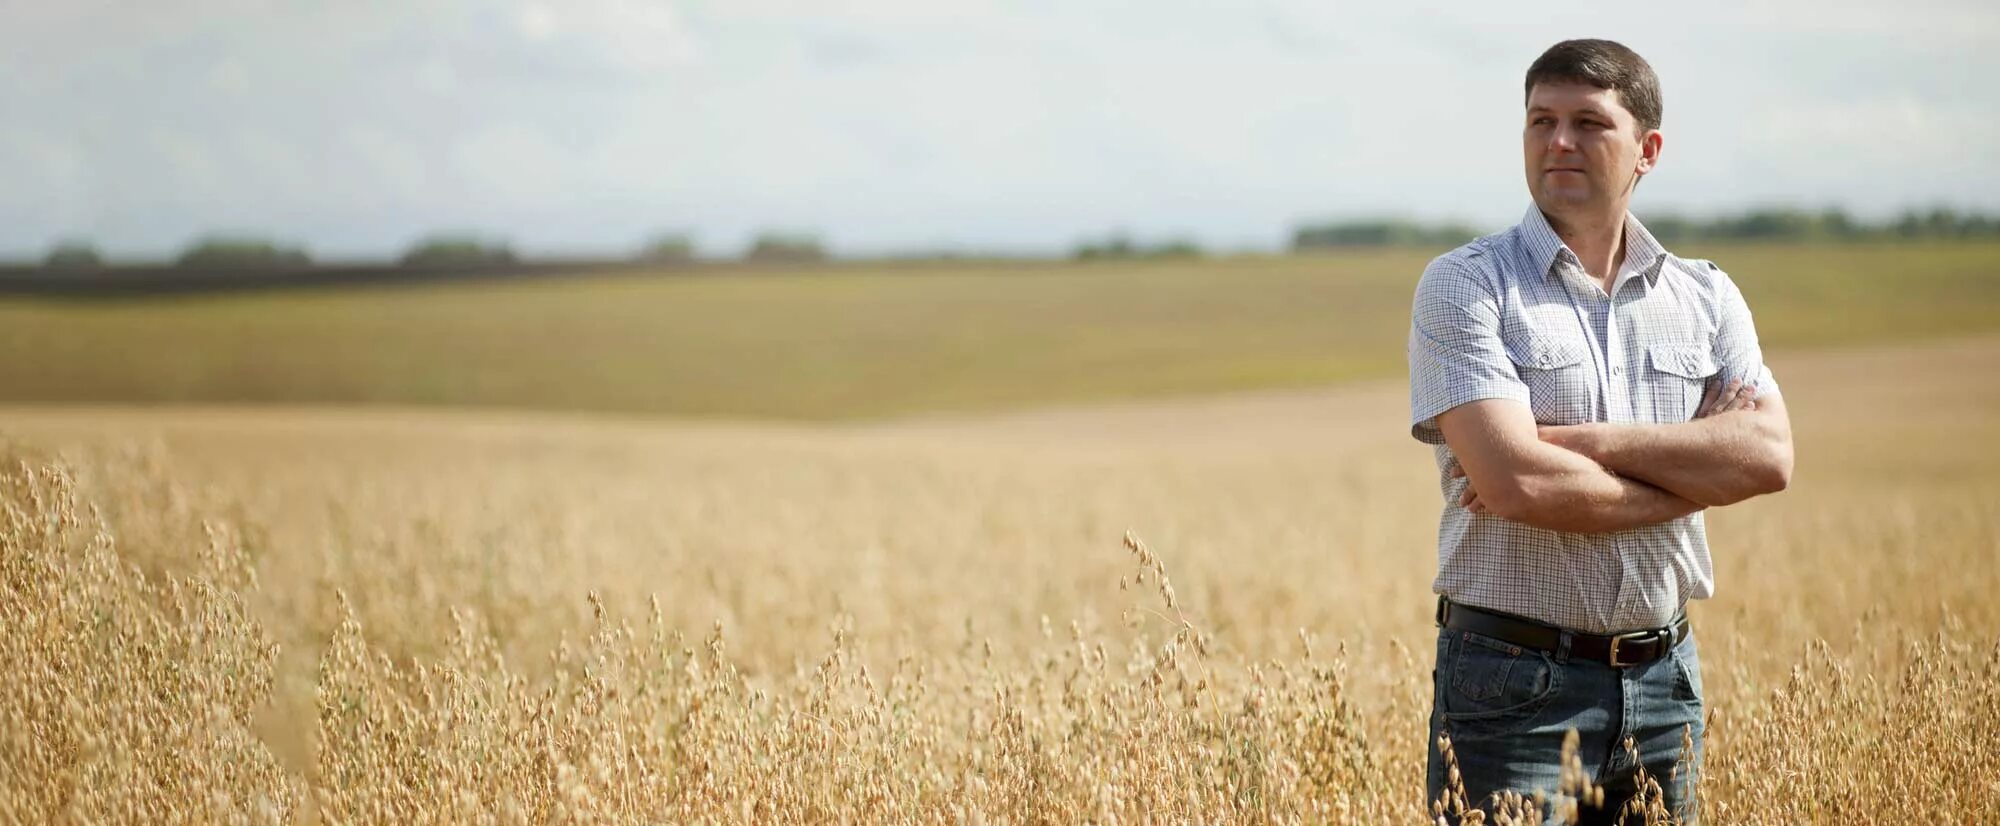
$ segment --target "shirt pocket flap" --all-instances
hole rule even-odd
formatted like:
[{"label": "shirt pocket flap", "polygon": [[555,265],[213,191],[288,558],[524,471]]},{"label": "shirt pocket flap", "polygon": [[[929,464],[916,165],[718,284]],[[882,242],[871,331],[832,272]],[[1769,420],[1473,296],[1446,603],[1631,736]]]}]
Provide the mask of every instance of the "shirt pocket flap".
[{"label": "shirt pocket flap", "polygon": [[1578,342],[1538,335],[1519,336],[1508,343],[1507,348],[1510,358],[1520,366],[1538,369],[1554,369],[1574,365],[1583,361],[1587,354],[1582,345]]},{"label": "shirt pocket flap", "polygon": [[1720,370],[1710,348],[1697,344],[1668,344],[1652,346],[1649,350],[1650,367],[1658,371],[1694,380],[1702,380],[1714,375]]}]

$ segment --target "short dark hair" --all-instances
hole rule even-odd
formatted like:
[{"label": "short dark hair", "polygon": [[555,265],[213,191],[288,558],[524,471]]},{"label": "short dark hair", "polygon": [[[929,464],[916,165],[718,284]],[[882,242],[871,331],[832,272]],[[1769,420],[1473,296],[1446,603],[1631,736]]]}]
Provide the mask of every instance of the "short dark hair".
[{"label": "short dark hair", "polygon": [[1622,105],[1635,116],[1640,133],[1659,128],[1662,121],[1662,99],[1658,79],[1651,66],[1633,50],[1617,42],[1599,39],[1572,39],[1557,43],[1542,54],[1529,68],[1524,82],[1524,100],[1538,83],[1563,82],[1580,83],[1615,91]]}]

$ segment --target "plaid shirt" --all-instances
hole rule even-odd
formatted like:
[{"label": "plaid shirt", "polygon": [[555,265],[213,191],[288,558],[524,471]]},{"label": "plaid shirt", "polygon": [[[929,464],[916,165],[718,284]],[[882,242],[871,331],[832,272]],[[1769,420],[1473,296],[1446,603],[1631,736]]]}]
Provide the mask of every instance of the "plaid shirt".
[{"label": "plaid shirt", "polygon": [[1749,310],[1732,280],[1710,262],[1673,257],[1629,214],[1625,226],[1626,259],[1608,297],[1533,205],[1517,227],[1467,244],[1430,262],[1416,290],[1408,348],[1413,437],[1434,446],[1444,503],[1438,538],[1438,573],[1432,589],[1458,602],[1517,614],[1578,631],[1609,633],[1666,626],[1689,599],[1710,597],[1714,584],[1702,513],[1618,532],[1590,534],[1546,530],[1466,510],[1457,503],[1469,480],[1449,476],[1458,462],[1435,425],[1438,414],[1476,399],[1507,399],[1526,404],[1540,424],[1687,422],[1692,418],[1708,385],[1742,376],[1762,395],[1778,391],[1763,359]]}]

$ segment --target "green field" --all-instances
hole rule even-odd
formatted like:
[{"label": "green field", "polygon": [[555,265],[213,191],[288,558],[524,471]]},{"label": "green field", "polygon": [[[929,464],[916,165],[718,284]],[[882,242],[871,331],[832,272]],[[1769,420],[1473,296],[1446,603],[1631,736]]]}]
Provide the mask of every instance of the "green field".
[{"label": "green field", "polygon": [[[831,419],[1306,385],[1401,373],[1410,293],[1430,251],[1380,251],[1304,257],[1254,257],[1157,263],[854,265],[800,271],[316,290],[91,302],[15,299],[0,301],[0,403],[337,403],[520,407],[719,417]],[[1743,285],[1768,348],[1948,335],[2000,329],[2000,243],[1710,247],[1686,251],[1715,259]]]}]

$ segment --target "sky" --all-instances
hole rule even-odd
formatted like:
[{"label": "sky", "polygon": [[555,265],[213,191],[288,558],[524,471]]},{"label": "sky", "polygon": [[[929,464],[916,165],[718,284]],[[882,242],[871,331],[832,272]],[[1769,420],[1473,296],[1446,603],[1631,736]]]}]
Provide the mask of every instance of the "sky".
[{"label": "sky", "polygon": [[1379,216],[1461,221],[1487,231],[1513,223],[1528,204],[1520,162],[1522,73],[1544,47],[1566,37],[1611,37],[1644,54],[1662,79],[1666,144],[1661,167],[1642,184],[1634,211],[1711,215],[1770,205],[1845,208],[1868,219],[1931,204],[1999,212],[2000,4],[1981,2],[1392,3],[1327,0],[518,0],[178,0],[0,0],[0,257],[41,256],[57,238],[87,239],[112,257],[170,256],[204,233],[249,235],[302,244],[318,258],[389,257],[433,232],[478,233],[530,254],[628,254],[662,233],[687,233],[705,254],[732,255],[762,230],[812,233],[843,255],[955,249],[1053,253],[1118,230],[1143,240],[1188,237],[1216,249],[1278,249],[1300,222]]}]

